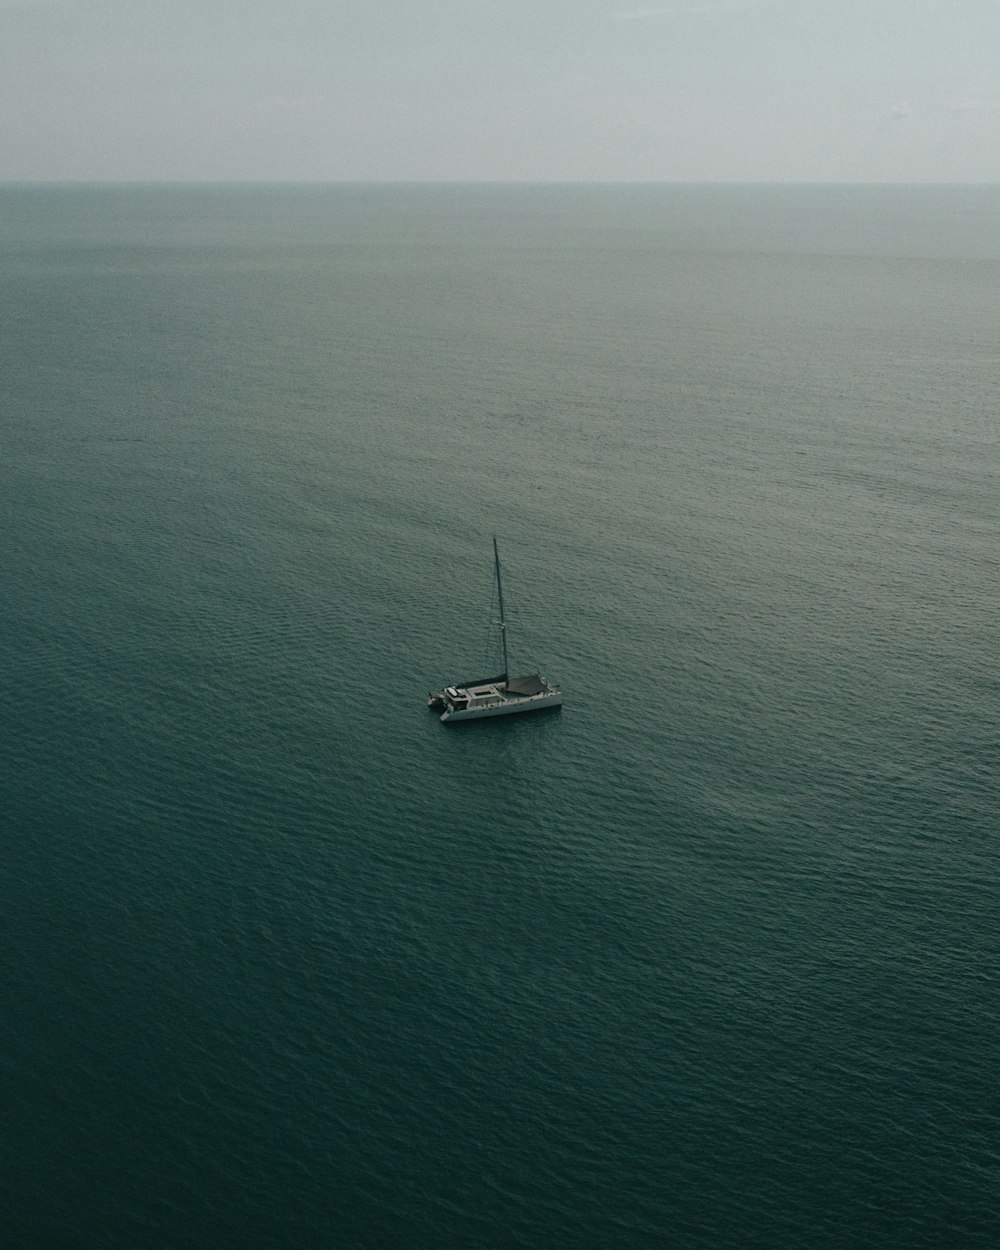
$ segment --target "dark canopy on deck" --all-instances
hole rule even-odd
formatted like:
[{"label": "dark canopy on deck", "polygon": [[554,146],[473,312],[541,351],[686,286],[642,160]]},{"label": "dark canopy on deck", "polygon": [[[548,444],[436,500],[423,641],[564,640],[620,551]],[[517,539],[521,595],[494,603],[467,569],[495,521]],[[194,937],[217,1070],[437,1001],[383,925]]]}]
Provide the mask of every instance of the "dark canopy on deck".
[{"label": "dark canopy on deck", "polygon": [[507,681],[507,693],[511,695],[523,696],[527,697],[541,693],[546,689],[545,684],[538,674],[512,678]]}]

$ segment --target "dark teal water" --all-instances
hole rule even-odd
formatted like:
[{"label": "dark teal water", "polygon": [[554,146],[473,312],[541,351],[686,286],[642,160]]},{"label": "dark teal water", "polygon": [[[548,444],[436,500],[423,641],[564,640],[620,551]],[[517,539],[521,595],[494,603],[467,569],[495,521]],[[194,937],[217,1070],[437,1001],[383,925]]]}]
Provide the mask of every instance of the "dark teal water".
[{"label": "dark teal water", "polygon": [[[0,922],[6,955],[0,1002],[0,1239],[13,1247],[761,1247],[994,1247],[998,1242],[998,575],[997,302],[1000,285],[1000,190],[994,188],[458,187],[0,188],[2,673]],[[422,705],[428,687],[474,673],[482,661],[495,530],[534,656],[567,693],[562,713],[445,728]]]}]

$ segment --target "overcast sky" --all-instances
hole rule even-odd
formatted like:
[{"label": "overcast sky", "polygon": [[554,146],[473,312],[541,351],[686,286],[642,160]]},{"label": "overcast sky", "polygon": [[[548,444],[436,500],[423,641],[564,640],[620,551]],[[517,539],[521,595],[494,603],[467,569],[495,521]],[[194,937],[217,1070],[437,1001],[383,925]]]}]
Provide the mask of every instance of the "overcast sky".
[{"label": "overcast sky", "polygon": [[0,0],[0,180],[448,180],[919,181],[1000,182],[1000,0],[542,0]]}]

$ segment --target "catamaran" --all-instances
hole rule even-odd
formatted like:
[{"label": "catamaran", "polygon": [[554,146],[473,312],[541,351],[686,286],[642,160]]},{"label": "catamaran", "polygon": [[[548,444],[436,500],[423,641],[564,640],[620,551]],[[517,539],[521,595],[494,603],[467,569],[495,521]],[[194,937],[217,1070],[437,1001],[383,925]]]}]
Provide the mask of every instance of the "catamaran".
[{"label": "catamaran", "polygon": [[499,634],[503,660],[503,671],[500,675],[452,685],[428,694],[428,707],[439,712],[442,722],[476,719],[552,708],[562,704],[563,696],[558,686],[544,679],[537,673],[519,677],[509,677],[507,638],[500,562],[495,535],[493,541],[495,578],[499,608]]}]

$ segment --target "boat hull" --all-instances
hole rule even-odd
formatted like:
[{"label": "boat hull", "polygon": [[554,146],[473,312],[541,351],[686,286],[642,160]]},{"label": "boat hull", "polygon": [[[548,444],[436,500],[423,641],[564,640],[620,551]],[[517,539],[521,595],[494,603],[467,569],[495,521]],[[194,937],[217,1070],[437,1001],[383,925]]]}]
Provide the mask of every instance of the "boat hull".
[{"label": "boat hull", "polygon": [[560,706],[563,701],[562,692],[554,691],[525,698],[507,700],[485,707],[468,708],[460,710],[445,710],[440,717],[441,722],[447,723],[538,711]]}]

